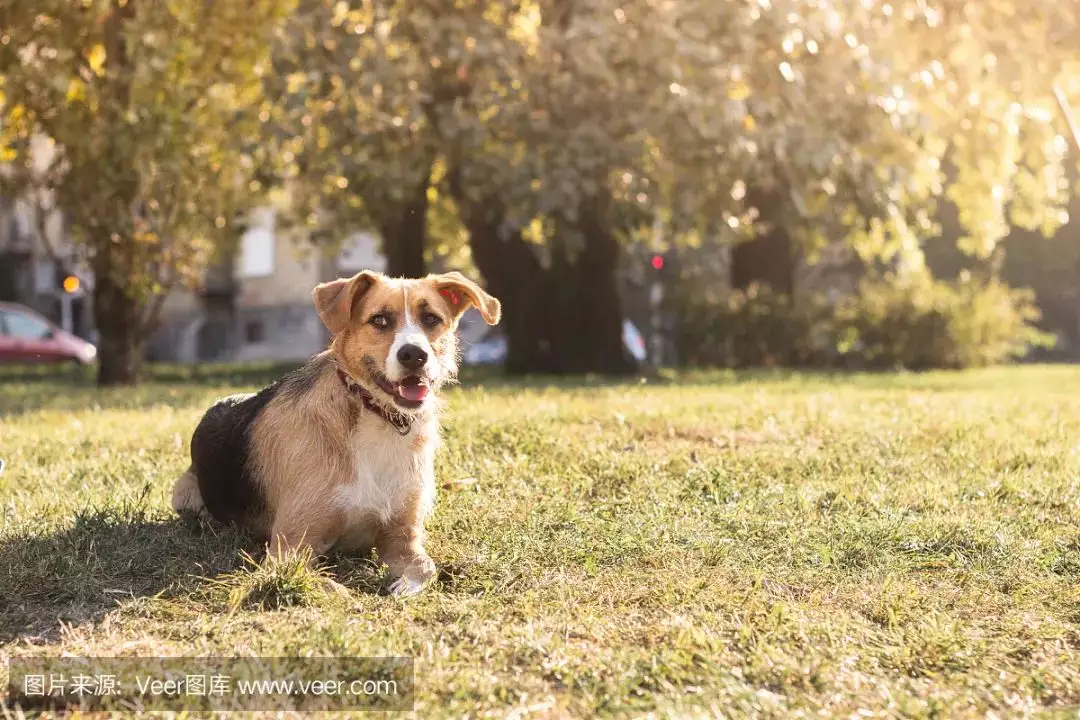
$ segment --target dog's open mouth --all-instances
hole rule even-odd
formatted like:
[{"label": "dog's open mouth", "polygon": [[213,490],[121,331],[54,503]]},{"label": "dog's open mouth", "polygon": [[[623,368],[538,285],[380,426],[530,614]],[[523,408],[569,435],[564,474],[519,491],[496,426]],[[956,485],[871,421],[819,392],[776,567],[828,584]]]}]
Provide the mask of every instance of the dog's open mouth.
[{"label": "dog's open mouth", "polygon": [[375,382],[382,391],[393,397],[395,404],[403,408],[414,409],[421,407],[430,389],[426,379],[416,375],[408,376],[397,382],[390,380],[379,373],[375,378]]}]

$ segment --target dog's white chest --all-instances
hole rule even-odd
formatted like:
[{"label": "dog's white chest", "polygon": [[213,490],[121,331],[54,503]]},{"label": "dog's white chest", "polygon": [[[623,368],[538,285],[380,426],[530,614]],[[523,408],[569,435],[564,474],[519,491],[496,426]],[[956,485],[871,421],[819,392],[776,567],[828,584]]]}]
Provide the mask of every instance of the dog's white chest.
[{"label": "dog's white chest", "polygon": [[353,470],[351,482],[338,488],[336,501],[352,523],[374,515],[383,523],[389,522],[405,508],[408,503],[418,501],[425,507],[429,506],[434,485],[433,478],[434,443],[418,442],[415,436],[419,428],[403,438],[389,426],[372,428],[369,423],[360,422],[350,438],[350,448]]}]

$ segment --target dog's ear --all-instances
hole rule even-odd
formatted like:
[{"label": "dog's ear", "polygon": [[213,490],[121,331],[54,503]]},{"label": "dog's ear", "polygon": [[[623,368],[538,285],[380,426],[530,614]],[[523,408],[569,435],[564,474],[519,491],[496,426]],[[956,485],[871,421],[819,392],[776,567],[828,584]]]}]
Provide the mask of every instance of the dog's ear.
[{"label": "dog's ear", "polygon": [[350,278],[343,278],[320,284],[313,289],[312,296],[320,318],[332,334],[337,335],[348,326],[358,300],[379,281],[379,274],[368,271],[364,271]]},{"label": "dog's ear", "polygon": [[485,322],[490,325],[497,325],[501,318],[501,305],[500,301],[486,292],[475,283],[456,271],[452,271],[444,274],[431,276],[436,288],[441,296],[446,300],[456,318],[460,316],[470,304],[477,308]]}]

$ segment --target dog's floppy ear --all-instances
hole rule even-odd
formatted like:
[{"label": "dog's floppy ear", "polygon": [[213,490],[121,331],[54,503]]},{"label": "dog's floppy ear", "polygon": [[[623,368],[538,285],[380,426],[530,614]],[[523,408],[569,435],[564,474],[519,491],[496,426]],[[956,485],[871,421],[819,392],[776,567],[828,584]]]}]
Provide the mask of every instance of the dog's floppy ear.
[{"label": "dog's floppy ear", "polygon": [[438,291],[447,301],[457,318],[465,311],[470,303],[478,309],[485,322],[490,325],[497,325],[501,318],[501,305],[500,301],[486,292],[475,283],[456,271],[452,271],[447,273],[431,277]]},{"label": "dog's floppy ear", "polygon": [[378,274],[368,271],[364,271],[350,278],[343,278],[320,284],[313,289],[312,296],[320,318],[332,334],[337,335],[348,326],[357,300],[379,280]]}]

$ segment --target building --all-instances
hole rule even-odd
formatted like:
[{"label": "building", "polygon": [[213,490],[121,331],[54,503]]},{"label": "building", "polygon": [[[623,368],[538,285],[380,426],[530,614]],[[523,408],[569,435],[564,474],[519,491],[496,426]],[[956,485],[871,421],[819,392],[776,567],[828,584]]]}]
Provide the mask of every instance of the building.
[{"label": "building", "polygon": [[[254,219],[231,259],[208,269],[202,288],[173,291],[165,301],[160,326],[147,344],[147,359],[174,362],[241,361],[258,360],[287,361],[304,360],[325,347],[328,338],[309,296],[316,283],[368,269],[381,270],[386,266],[375,236],[357,232],[345,240],[339,253],[331,256],[275,232],[273,213],[262,208],[254,213]],[[15,302],[28,306],[84,339],[97,342],[92,313],[93,274],[79,262],[69,232],[60,213],[51,212],[44,225],[48,242],[42,242],[36,213],[41,209],[25,199],[0,201],[0,301]],[[73,293],[64,291],[63,280],[74,273],[80,280],[80,289]]]},{"label": "building", "polygon": [[[250,225],[231,257],[208,269],[201,287],[174,291],[165,300],[158,328],[147,343],[146,354],[150,361],[187,363],[264,361],[285,362],[303,361],[325,348],[330,338],[311,301],[311,290],[319,282],[352,275],[364,269],[383,271],[387,265],[376,236],[361,231],[346,238],[336,253],[328,254],[276,231],[273,213],[264,208],[255,211]],[[29,202],[0,200],[0,300],[25,304],[81,337],[96,342],[90,293],[93,286],[93,274],[77,262],[70,234],[59,213],[52,213],[47,223],[48,245],[40,241],[34,206]],[[464,348],[481,339],[489,329],[472,310],[461,320],[460,331]],[[64,292],[63,279],[71,274],[79,276],[82,285],[76,293]]]},{"label": "building", "polygon": [[[59,212],[47,213],[43,223],[38,223],[39,206],[26,197],[15,200],[0,198],[0,302],[15,302],[28,306],[57,323],[66,330],[89,340],[94,341],[93,323],[89,293],[93,286],[91,274],[77,259],[68,227]],[[64,279],[72,275],[80,279],[79,288],[74,292],[64,291]],[[43,228],[47,242],[42,242],[40,234]]]},{"label": "building", "polygon": [[356,233],[346,238],[340,251],[330,257],[309,244],[298,243],[276,232],[272,211],[262,209],[255,212],[253,221],[242,237],[234,257],[208,270],[203,286],[197,290],[173,292],[164,304],[160,326],[148,345],[148,358],[155,361],[186,362],[303,361],[326,347],[328,336],[311,301],[311,289],[318,283],[368,269],[382,271],[386,262],[378,250],[378,239],[368,233]]}]

